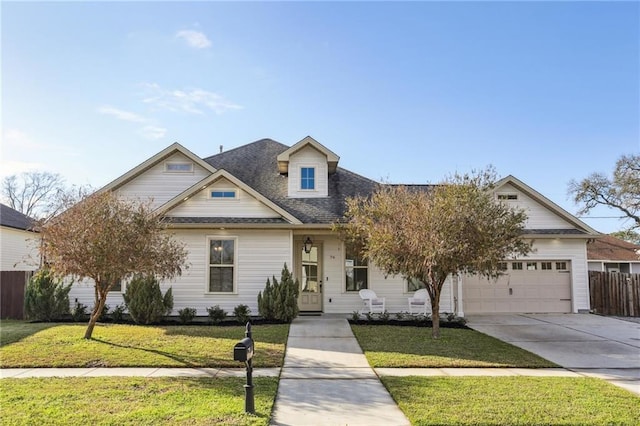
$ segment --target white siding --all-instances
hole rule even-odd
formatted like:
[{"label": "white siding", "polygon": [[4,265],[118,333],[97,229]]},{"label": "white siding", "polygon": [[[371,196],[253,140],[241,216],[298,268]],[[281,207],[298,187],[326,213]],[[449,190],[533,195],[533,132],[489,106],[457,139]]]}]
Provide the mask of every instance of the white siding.
[{"label": "white siding", "polygon": [[640,263],[631,263],[631,268],[630,272],[633,273],[640,273]]},{"label": "white siding", "polygon": [[575,227],[555,213],[509,184],[506,184],[496,190],[496,194],[518,194],[518,201],[505,201],[510,205],[517,206],[525,210],[528,216],[526,223],[525,228],[530,229],[573,229]]},{"label": "white siding", "polygon": [[193,185],[208,176],[210,173],[199,165],[195,163],[193,172],[182,173],[170,172],[165,172],[165,162],[187,162],[191,163],[193,162],[181,153],[176,153],[147,170],[140,175],[117,190],[117,194],[126,198],[146,200],[152,199],[152,206],[156,208],[162,205]]},{"label": "white siding", "polygon": [[[290,232],[286,230],[269,231],[219,230],[194,230],[176,231],[175,237],[187,244],[189,268],[181,276],[171,281],[162,282],[161,287],[163,292],[172,287],[174,302],[173,315],[177,315],[177,311],[185,307],[197,308],[197,315],[207,316],[206,307],[218,305],[231,314],[236,305],[245,304],[250,307],[252,314],[257,315],[257,294],[264,289],[267,279],[275,275],[279,279],[285,261],[290,267],[292,258]],[[236,284],[236,294],[207,294],[207,276],[208,236],[237,237],[236,255],[237,259]],[[92,281],[74,284],[70,294],[70,301],[73,305],[76,298],[87,306],[92,307],[94,303],[93,286]],[[110,293],[107,303],[112,307],[122,302],[122,296],[118,293]]]},{"label": "white siding", "polygon": [[[196,194],[170,211],[166,216],[183,217],[187,217],[191,216],[200,217],[228,217],[251,218],[276,218],[281,216],[246,192],[237,187],[227,180],[223,178]],[[226,190],[235,190],[237,198],[233,199],[217,198],[211,198],[210,194],[213,189]]]},{"label": "white siding", "polygon": [[30,232],[2,226],[0,229],[0,249],[1,271],[32,271],[37,269],[39,264],[38,241],[38,234]]},{"label": "white siding", "polygon": [[588,264],[588,271],[598,271],[600,272],[604,270],[604,266],[603,262],[599,261],[589,261]]},{"label": "white siding", "polygon": [[[315,198],[328,196],[328,168],[326,156],[313,147],[307,146],[290,156],[288,170],[288,196],[294,198]],[[300,170],[303,167],[315,167],[315,190],[300,190]]]}]

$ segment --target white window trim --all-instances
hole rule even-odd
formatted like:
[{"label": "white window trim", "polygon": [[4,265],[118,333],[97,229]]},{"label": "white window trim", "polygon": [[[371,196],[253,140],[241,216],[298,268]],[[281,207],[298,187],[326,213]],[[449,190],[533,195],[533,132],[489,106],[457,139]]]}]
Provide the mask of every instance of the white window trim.
[{"label": "white window trim", "polygon": [[[298,187],[299,191],[304,192],[319,192],[318,187],[318,174],[317,172],[319,168],[316,164],[310,165],[301,164],[299,167],[299,172]],[[314,189],[303,189],[302,186],[302,169],[305,168],[310,168],[314,170]]]},{"label": "white window trim", "polygon": [[[238,295],[238,283],[237,279],[238,269],[238,236],[220,235],[208,235],[206,238],[205,261],[206,275],[205,284],[205,295]],[[209,291],[210,279],[210,242],[213,240],[230,240],[234,241],[234,252],[233,275],[233,292],[213,292]]]},{"label": "white window trim", "polygon": [[[193,174],[194,172],[194,166],[193,162],[181,161],[168,161],[164,163],[164,173],[176,174],[189,174],[187,173]],[[189,170],[169,170],[169,165],[187,165],[189,166]]]},{"label": "white window trim", "polygon": [[[208,195],[210,200],[230,201],[234,201],[239,199],[239,190],[236,188],[212,188],[214,189],[209,189]],[[234,192],[235,196],[233,197],[213,197],[212,193],[214,192]]]}]

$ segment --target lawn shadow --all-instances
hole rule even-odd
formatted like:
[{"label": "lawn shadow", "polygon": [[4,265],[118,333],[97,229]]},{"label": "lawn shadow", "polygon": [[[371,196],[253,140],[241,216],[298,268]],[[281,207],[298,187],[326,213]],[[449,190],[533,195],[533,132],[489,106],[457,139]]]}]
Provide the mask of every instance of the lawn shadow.
[{"label": "lawn shadow", "polygon": [[61,324],[53,322],[33,322],[14,320],[2,320],[0,323],[0,347],[10,344],[18,342],[39,332],[47,329],[61,325]]},{"label": "lawn shadow", "polygon": [[[188,367],[200,367],[207,366],[200,364],[194,363],[188,359],[182,358],[173,353],[158,350],[135,346],[130,345],[126,345],[115,343],[100,339],[94,338],[90,340],[119,348],[137,350],[162,356],[183,364],[183,366]],[[164,366],[158,365],[159,368]]]}]

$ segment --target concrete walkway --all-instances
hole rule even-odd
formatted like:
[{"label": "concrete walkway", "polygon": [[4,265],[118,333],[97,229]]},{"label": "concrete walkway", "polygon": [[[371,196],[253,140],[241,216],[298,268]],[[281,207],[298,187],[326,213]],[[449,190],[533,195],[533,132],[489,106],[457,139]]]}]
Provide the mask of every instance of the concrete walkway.
[{"label": "concrete walkway", "polygon": [[299,317],[291,324],[286,353],[273,414],[272,424],[281,426],[294,425],[410,425],[409,421],[397,406],[367,362],[345,318],[326,316],[319,317]]}]

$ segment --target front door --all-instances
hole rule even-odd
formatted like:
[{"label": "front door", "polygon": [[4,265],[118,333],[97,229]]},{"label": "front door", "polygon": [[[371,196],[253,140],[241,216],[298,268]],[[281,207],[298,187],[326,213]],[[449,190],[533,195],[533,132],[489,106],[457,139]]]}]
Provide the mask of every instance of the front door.
[{"label": "front door", "polygon": [[298,304],[300,311],[322,311],[322,285],[321,250],[318,245],[313,245],[309,253],[306,253],[303,248],[300,248],[301,258],[299,277],[300,277],[300,291],[298,300]]}]

